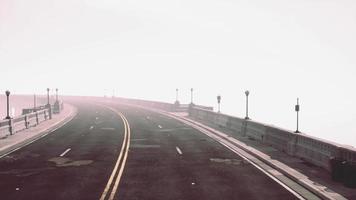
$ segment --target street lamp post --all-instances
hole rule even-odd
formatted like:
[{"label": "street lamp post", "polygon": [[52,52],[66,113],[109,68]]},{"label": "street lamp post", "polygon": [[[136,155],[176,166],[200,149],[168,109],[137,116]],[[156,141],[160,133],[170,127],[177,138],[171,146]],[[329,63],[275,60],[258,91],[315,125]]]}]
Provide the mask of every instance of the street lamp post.
[{"label": "street lamp post", "polygon": [[247,90],[245,91],[246,99],[246,114],[245,119],[247,120],[251,119],[248,117],[248,97],[250,92]]},{"label": "street lamp post", "polygon": [[297,114],[297,128],[295,132],[296,133],[300,133],[299,128],[299,110],[300,112],[299,98],[297,98],[297,104],[295,106],[295,110]]},{"label": "street lamp post", "polygon": [[191,88],[191,104],[193,104],[193,88]]},{"label": "street lamp post", "polygon": [[47,105],[50,105],[50,100],[49,93],[50,89],[48,87],[47,90]]},{"label": "street lamp post", "polygon": [[36,94],[34,94],[34,111],[36,111],[36,106],[37,108],[36,101]]},{"label": "street lamp post", "polygon": [[58,88],[56,88],[56,102],[58,102]]},{"label": "street lamp post", "polygon": [[9,101],[10,91],[7,90],[5,93],[7,98],[7,115],[5,119],[11,119],[9,112]]},{"label": "street lamp post", "polygon": [[178,97],[178,88],[176,88],[176,100],[175,104],[179,104]]},{"label": "street lamp post", "polygon": [[218,106],[218,113],[220,113],[220,109],[221,97],[220,95],[217,96]]}]

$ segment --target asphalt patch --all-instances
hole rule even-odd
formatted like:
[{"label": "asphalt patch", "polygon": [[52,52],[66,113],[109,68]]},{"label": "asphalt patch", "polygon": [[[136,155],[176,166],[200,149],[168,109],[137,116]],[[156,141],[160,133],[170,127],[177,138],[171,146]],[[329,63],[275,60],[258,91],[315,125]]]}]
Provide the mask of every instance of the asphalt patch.
[{"label": "asphalt patch", "polygon": [[94,162],[91,160],[81,160],[73,161],[72,159],[61,157],[55,157],[48,160],[49,161],[55,163],[57,167],[69,167],[73,166],[77,167],[85,165],[88,165]]}]

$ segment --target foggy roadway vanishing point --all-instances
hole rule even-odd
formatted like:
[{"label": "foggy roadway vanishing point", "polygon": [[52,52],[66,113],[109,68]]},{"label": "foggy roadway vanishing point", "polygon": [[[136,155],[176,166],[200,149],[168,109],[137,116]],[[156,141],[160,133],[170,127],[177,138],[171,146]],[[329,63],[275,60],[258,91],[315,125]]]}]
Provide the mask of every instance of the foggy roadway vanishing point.
[{"label": "foggy roadway vanishing point", "polygon": [[[193,109],[201,109],[211,112],[209,107],[194,105],[180,105],[177,101],[173,104],[112,97],[61,97],[59,101],[57,96],[48,119],[34,126],[28,126],[23,130],[19,128],[20,118],[14,118],[11,126],[18,131],[4,137],[0,141],[4,142],[0,147],[0,185],[1,199],[15,200],[20,199],[97,199],[101,200],[112,199],[185,199],[189,200],[202,199],[347,199],[333,190],[341,189],[342,194],[352,198],[355,193],[353,186],[349,188],[330,180],[330,174],[321,168],[310,164],[294,169],[278,161],[278,150],[268,147],[271,157],[259,151],[258,143],[242,143],[226,133],[220,132],[218,127],[204,125],[194,120]],[[25,122],[31,124],[31,113],[25,115]],[[36,136],[23,141],[19,140],[32,134]],[[298,160],[285,154],[288,160]],[[321,171],[316,176],[320,179],[315,179],[315,170]],[[309,176],[308,171],[313,171],[314,175]],[[56,105],[61,105],[56,113]],[[47,101],[52,102],[48,96]],[[256,141],[246,138],[252,142]]]},{"label": "foggy roadway vanishing point", "polygon": [[0,200],[241,200],[263,200],[316,199],[335,200],[356,199],[356,50],[356,0],[207,0],[0,0]]},{"label": "foggy roadway vanishing point", "polygon": [[[243,158],[197,130],[178,121],[159,114],[138,108],[121,105],[100,105],[93,102],[76,102],[72,104],[78,108],[78,114],[72,121],[45,137],[0,159],[0,183],[1,199],[107,199],[278,199],[297,199],[301,196],[287,187],[271,178]],[[306,191],[307,198],[316,196]]]}]

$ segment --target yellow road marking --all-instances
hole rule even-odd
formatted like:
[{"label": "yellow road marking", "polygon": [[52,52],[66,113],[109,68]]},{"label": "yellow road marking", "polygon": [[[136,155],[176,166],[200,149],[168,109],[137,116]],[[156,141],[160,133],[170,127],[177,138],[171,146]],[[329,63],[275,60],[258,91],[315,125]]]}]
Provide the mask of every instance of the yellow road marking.
[{"label": "yellow road marking", "polygon": [[[114,187],[110,195],[109,199],[111,200],[113,199],[115,195],[121,178],[126,162],[127,156],[128,156],[128,152],[130,141],[130,128],[129,124],[127,120],[123,114],[109,107],[106,107],[113,111],[120,116],[124,123],[125,132],[124,133],[124,138],[120,152],[119,156],[116,163],[112,173],[106,186],[101,196],[100,200],[104,200],[106,198],[109,191],[113,182],[114,180],[115,182]],[[119,167],[121,159],[123,155],[123,152],[125,152],[124,158],[120,168],[118,176],[116,178],[116,182],[114,179],[115,176]],[[126,144],[126,149],[125,146],[125,142]]]},{"label": "yellow road marking", "polygon": [[117,195],[117,189],[119,185],[122,175],[124,167],[125,167],[126,161],[128,154],[128,150],[130,145],[129,140],[130,142],[130,126],[126,118],[126,117],[121,114],[121,117],[126,121],[128,133],[128,142],[127,142],[125,154],[123,162],[118,175],[114,186],[110,196],[109,199],[109,200],[113,200],[115,195],[116,193]]}]

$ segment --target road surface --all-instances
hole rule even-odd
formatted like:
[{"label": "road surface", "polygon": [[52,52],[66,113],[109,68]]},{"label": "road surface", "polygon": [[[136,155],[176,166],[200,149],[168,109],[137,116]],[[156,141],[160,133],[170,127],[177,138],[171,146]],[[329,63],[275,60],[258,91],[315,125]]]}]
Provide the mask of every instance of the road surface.
[{"label": "road surface", "polygon": [[295,196],[240,157],[223,146],[196,130],[176,120],[146,110],[119,105],[109,107],[90,103],[74,103],[78,108],[78,115],[69,123],[45,137],[11,154],[0,159],[0,199],[63,199],[123,199],[127,200],[160,199],[182,199],[186,200],[211,199],[296,199]]}]

